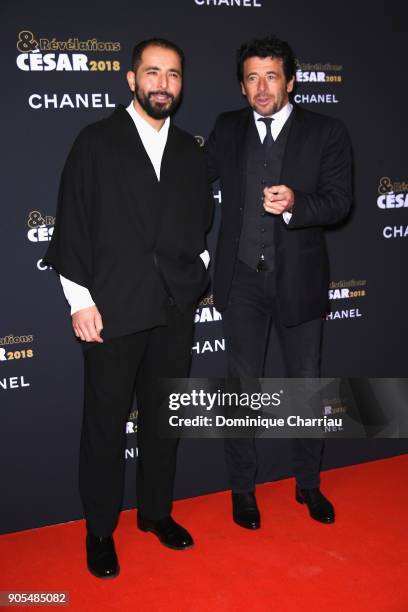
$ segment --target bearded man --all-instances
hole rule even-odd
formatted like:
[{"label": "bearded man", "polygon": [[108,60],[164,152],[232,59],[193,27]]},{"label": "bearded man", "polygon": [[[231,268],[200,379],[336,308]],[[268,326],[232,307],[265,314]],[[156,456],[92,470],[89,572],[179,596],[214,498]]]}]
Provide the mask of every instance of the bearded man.
[{"label": "bearded man", "polygon": [[68,157],[61,180],[56,227],[45,260],[58,271],[71,310],[73,330],[84,348],[84,411],[80,452],[80,491],[85,513],[87,529],[86,547],[89,572],[100,578],[115,577],[120,571],[112,535],[121,509],[124,475],[125,427],[135,390],[138,405],[137,526],[143,531],[153,532],[165,546],[180,550],[193,546],[191,535],[171,518],[172,496],[176,462],[177,440],[161,438],[158,426],[161,400],[158,379],[162,377],[187,377],[189,368],[195,307],[209,280],[204,260],[205,236],[212,217],[212,202],[203,155],[194,138],[171,123],[170,117],[179,104],[182,88],[184,55],[180,48],[170,41],[156,38],[135,45],[127,79],[133,98],[128,107],[119,106],[111,116],[83,129],[76,140]]}]

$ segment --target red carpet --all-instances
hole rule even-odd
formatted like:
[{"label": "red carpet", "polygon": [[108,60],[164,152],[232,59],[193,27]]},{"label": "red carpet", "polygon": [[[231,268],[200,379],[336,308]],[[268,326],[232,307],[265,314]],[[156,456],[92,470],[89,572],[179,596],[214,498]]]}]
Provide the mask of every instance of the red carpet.
[{"label": "red carpet", "polygon": [[122,572],[117,579],[102,581],[91,576],[85,568],[84,547],[84,521],[0,536],[0,590],[39,591],[69,591],[71,603],[68,609],[78,611],[118,610],[196,612],[240,611],[253,612],[325,611],[334,612],[408,612],[408,552],[407,537],[408,489],[407,485],[408,455],[388,459],[326,472],[322,474],[322,489],[336,505],[337,519],[335,525],[321,525],[309,519],[305,507],[293,502],[294,484],[293,479],[260,486],[257,495],[264,523],[259,531],[251,532],[234,525],[230,518],[230,495],[224,492],[175,503],[174,517],[190,530],[197,541],[194,550],[178,552],[164,548],[153,535],[136,530],[134,510],[123,513],[115,537]]}]

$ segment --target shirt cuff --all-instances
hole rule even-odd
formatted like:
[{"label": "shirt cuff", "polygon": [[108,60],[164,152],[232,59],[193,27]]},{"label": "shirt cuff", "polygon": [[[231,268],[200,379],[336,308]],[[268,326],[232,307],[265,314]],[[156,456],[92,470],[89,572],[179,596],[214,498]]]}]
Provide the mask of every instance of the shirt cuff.
[{"label": "shirt cuff", "polygon": [[60,275],[60,281],[66,298],[71,308],[71,315],[78,311],[95,305],[95,304],[88,289]]},{"label": "shirt cuff", "polygon": [[201,258],[207,270],[210,262],[210,256],[208,250],[204,250],[200,255]]},{"label": "shirt cuff", "polygon": [[286,211],[282,213],[282,216],[286,224],[290,224],[289,223],[292,217],[293,213]]}]

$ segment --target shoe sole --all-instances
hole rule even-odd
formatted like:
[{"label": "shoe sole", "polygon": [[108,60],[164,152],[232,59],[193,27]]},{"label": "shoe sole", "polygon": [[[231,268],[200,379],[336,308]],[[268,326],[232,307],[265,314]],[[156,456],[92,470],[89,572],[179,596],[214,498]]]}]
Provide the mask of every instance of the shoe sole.
[{"label": "shoe sole", "polygon": [[242,528],[244,528],[252,531],[255,530],[260,529],[260,524],[256,525],[249,525],[242,523],[234,518],[233,517],[233,522]]},{"label": "shoe sole", "polygon": [[184,547],[178,547],[167,544],[160,539],[160,538],[152,529],[148,528],[141,527],[137,524],[137,528],[141,531],[145,533],[151,533],[156,536],[160,543],[167,548],[174,550],[181,551],[188,550],[194,547],[194,543],[191,544]]},{"label": "shoe sole", "polygon": [[[331,518],[333,519],[328,519],[324,520],[314,517],[309,510],[309,514],[312,519],[322,524],[333,524],[335,521],[335,517]],[[300,505],[306,504],[305,500],[304,500],[296,495],[295,499]]]},{"label": "shoe sole", "polygon": [[91,569],[89,565],[87,565],[87,568],[90,573],[95,577],[102,580],[107,580],[115,578],[119,576],[120,572],[120,568],[118,565],[118,568],[117,573],[111,575],[105,576],[101,576],[96,573]]}]

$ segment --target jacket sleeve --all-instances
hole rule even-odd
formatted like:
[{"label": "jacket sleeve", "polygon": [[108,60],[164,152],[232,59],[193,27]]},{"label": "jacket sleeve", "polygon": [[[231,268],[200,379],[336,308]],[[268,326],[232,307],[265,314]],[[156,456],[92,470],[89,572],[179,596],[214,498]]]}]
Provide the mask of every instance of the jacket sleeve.
[{"label": "jacket sleeve", "polygon": [[57,207],[55,229],[44,260],[66,278],[89,289],[92,284],[93,263],[90,222],[94,188],[89,138],[84,129],[76,140],[69,154],[63,170],[60,183]]},{"label": "jacket sleeve", "polygon": [[204,153],[206,161],[208,177],[211,184],[219,178],[219,170],[217,158],[217,134],[219,123],[219,119],[218,119],[204,147]]},{"label": "jacket sleeve", "polygon": [[295,198],[292,217],[287,227],[293,229],[314,226],[325,226],[337,223],[346,218],[352,203],[352,157],[350,140],[346,129],[340,121],[334,121],[321,155],[319,178],[317,188],[314,193],[305,193],[294,189]]},{"label": "jacket sleeve", "polygon": [[203,205],[203,219],[204,229],[206,233],[208,233],[212,225],[214,213],[214,200],[207,170],[206,166],[205,159],[203,164],[202,179],[202,194],[201,194]]}]

